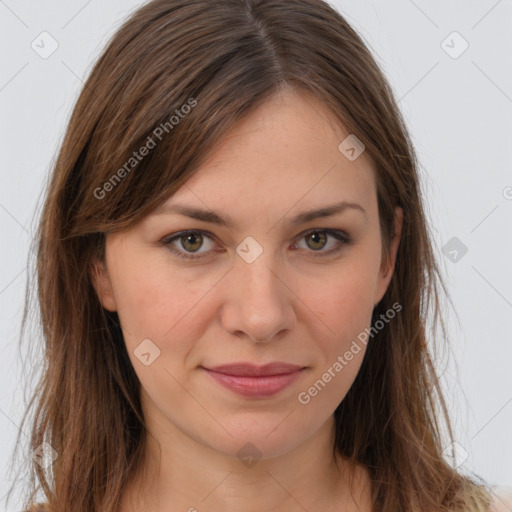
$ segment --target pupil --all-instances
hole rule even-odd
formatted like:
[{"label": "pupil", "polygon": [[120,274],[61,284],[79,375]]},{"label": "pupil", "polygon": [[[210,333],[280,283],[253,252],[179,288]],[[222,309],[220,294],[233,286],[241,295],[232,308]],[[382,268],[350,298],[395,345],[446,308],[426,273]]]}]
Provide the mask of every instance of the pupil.
[{"label": "pupil", "polygon": [[[188,234],[190,235],[186,236],[186,244],[192,243],[191,244],[191,245],[196,245],[198,244],[197,240],[200,238],[195,234]],[[198,249],[198,247],[194,247],[196,248],[192,248],[192,250]],[[194,244],[194,240],[196,240],[195,244]],[[200,243],[199,244],[200,246]]]},{"label": "pupil", "polygon": [[[320,243],[322,246],[322,239],[325,238],[325,235],[321,235],[320,233],[313,233],[310,235],[313,239],[313,243]],[[319,236],[319,240],[318,238]]]}]

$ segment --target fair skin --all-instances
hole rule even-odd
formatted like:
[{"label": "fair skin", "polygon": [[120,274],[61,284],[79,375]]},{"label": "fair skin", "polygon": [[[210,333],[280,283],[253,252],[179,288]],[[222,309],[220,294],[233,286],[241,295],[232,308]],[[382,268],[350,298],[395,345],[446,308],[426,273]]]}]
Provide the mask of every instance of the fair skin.
[{"label": "fair skin", "polygon": [[[372,311],[384,294],[390,282],[401,232],[402,210],[396,208],[396,234],[391,243],[391,259],[383,260],[375,179],[371,163],[364,152],[352,162],[337,147],[349,133],[336,123],[322,104],[310,97],[288,91],[276,96],[238,124],[206,164],[167,200],[165,207],[178,204],[213,211],[231,218],[234,226],[227,227],[173,213],[153,213],[125,232],[107,235],[105,263],[97,262],[91,275],[103,307],[118,313],[128,352],[141,384],[141,401],[149,435],[143,466],[126,488],[119,512],[146,511],[232,512],[371,511],[369,476],[364,467],[351,467],[343,457],[333,461],[334,411],[355,380],[365,352],[365,346],[305,405],[296,398],[322,376],[370,324]],[[305,368],[289,386],[266,398],[245,397],[219,384],[203,367],[244,361],[260,365],[278,360]],[[343,201],[359,205],[336,214],[295,225],[289,221],[301,212],[325,207]],[[161,354],[146,367],[133,352],[147,338],[159,348]],[[250,236],[264,251],[250,263],[235,251]],[[237,454],[248,442],[258,462],[247,465]],[[196,239],[183,235],[167,246],[158,241],[187,230],[195,230]],[[325,229],[347,233],[352,241],[343,244]],[[181,259],[169,248],[198,257],[194,260]],[[351,493],[348,482],[349,469],[356,475]],[[314,229],[321,233],[317,238],[305,234]]]}]

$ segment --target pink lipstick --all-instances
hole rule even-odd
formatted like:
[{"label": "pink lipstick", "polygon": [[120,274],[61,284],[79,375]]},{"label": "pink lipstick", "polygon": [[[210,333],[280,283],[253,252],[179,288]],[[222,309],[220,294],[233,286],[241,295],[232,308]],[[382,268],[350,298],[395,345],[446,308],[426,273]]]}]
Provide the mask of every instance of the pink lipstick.
[{"label": "pink lipstick", "polygon": [[304,367],[280,362],[277,362],[259,366],[249,363],[237,363],[206,368],[203,367],[209,375],[226,388],[243,396],[258,398],[268,397],[276,394],[290,385],[301,373]]}]

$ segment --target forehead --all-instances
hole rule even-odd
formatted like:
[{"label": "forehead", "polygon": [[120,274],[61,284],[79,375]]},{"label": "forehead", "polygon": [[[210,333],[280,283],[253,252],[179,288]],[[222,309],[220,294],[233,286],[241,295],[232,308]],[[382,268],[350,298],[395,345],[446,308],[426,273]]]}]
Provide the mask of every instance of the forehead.
[{"label": "forehead", "polygon": [[318,206],[321,202],[332,203],[342,200],[367,203],[375,197],[376,191],[372,163],[364,152],[354,160],[350,161],[340,149],[340,144],[350,135],[344,127],[321,102],[309,95],[300,94],[294,91],[287,91],[272,98],[236,125],[202,167],[181,187],[170,197],[165,206],[178,202],[215,209],[254,207],[260,211],[268,211],[276,205],[292,207],[299,202],[302,207],[310,205]]}]

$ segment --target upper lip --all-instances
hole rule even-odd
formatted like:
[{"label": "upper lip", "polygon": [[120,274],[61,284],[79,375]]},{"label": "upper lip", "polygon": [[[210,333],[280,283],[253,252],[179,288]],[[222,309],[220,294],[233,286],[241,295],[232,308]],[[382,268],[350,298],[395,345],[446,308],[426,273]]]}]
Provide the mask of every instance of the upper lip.
[{"label": "upper lip", "polygon": [[245,376],[249,377],[256,376],[268,376],[290,374],[305,368],[299,365],[290,364],[282,362],[274,362],[259,366],[251,363],[240,362],[238,363],[229,364],[206,368],[207,370],[228,375],[239,376]]}]

